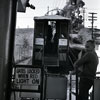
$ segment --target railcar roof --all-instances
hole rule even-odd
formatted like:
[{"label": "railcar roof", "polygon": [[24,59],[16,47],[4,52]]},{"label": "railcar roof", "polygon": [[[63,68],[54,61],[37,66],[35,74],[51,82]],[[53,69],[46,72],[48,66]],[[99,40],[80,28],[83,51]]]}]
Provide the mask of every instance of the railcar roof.
[{"label": "railcar roof", "polygon": [[72,19],[58,15],[46,15],[44,16],[34,17],[34,20],[49,20],[47,21],[52,20],[50,21],[56,20],[54,21],[59,20],[67,20],[67,21]]}]

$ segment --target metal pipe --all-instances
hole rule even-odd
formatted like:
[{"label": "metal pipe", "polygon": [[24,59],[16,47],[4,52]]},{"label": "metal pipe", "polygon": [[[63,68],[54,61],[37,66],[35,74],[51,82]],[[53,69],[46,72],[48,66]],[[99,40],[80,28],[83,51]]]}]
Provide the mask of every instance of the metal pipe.
[{"label": "metal pipe", "polygon": [[10,4],[11,9],[10,7],[11,12],[10,23],[9,24],[9,28],[10,32],[8,36],[8,55],[7,66],[8,76],[7,74],[8,78],[7,82],[6,95],[5,94],[6,98],[5,100],[10,100],[11,90],[11,85],[12,71],[13,62],[14,56],[13,58],[14,54],[14,48],[15,34],[16,19],[17,7],[17,0],[10,0],[11,1]]},{"label": "metal pipe", "polygon": [[71,94],[72,90],[72,75],[70,71],[70,84],[69,95],[69,100],[72,100],[72,95],[71,97],[72,92]]},{"label": "metal pipe", "polygon": [[13,36],[14,37],[15,22],[16,14],[16,9],[14,9],[16,6],[16,1],[18,0],[1,0],[0,3],[0,20],[1,18],[0,27],[0,48],[1,46],[0,51],[0,100],[9,100],[10,98],[9,94],[11,93],[9,93],[10,89],[9,91],[10,85],[9,87],[10,83],[11,73],[12,67],[13,51],[12,53],[13,49],[12,51],[13,48],[14,40]]},{"label": "metal pipe", "polygon": [[76,100],[78,100],[78,68],[76,66]]}]

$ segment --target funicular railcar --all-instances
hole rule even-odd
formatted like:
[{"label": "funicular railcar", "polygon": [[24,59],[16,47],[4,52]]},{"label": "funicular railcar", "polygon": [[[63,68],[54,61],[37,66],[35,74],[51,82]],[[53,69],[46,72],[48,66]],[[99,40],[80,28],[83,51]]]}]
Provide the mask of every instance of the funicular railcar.
[{"label": "funicular railcar", "polygon": [[[63,75],[67,75],[69,72],[69,71],[73,69],[72,64],[71,66],[71,61],[70,61],[68,52],[69,46],[69,35],[71,26],[70,22],[71,22],[70,18],[63,17],[59,15],[47,15],[45,16],[39,17],[35,17],[34,19],[35,23],[34,36],[34,41],[33,58],[33,65],[37,66],[41,66],[43,69],[43,88],[44,92],[43,94],[43,98],[48,99],[61,99],[66,100],[67,88],[67,78]],[[45,87],[44,85],[45,83]]]},{"label": "funicular railcar", "polygon": [[54,67],[66,66],[67,55],[69,38],[70,26],[70,20],[71,19],[67,18],[57,15],[50,15],[48,16],[36,17],[34,18],[35,22],[34,40],[33,60],[33,64],[39,65],[39,64],[49,68],[49,67],[56,68]]}]

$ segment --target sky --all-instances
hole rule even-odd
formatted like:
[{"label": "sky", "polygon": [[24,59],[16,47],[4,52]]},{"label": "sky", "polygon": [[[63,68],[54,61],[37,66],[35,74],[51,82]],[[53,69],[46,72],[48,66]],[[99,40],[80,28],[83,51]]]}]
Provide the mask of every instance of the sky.
[{"label": "sky", "polygon": [[66,2],[66,0],[30,0],[30,4],[32,4],[37,8],[35,10],[28,8],[27,8],[25,13],[17,13],[17,27],[21,28],[22,26],[22,28],[27,27],[32,27],[33,29],[34,25],[34,21],[33,20],[34,16],[43,16],[47,13],[48,9],[49,6],[49,10],[55,9],[55,8],[59,7],[59,9],[61,9],[65,6]]},{"label": "sky", "polygon": [[83,0],[85,3],[85,13],[86,11],[85,15],[85,19],[86,17],[85,22],[86,27],[87,26],[91,26],[91,22],[89,21],[88,20],[90,15],[89,12],[91,12],[98,13],[93,16],[97,16],[97,21],[94,22],[94,26],[98,26],[96,27],[100,29],[100,0]]},{"label": "sky", "polygon": [[[18,11],[17,15],[16,26],[18,28],[34,28],[34,16],[43,16],[48,12],[46,11],[51,10],[57,8],[61,9],[67,4],[65,3],[69,1],[67,0],[30,0],[30,4],[33,4],[36,8],[35,10],[28,8],[26,8],[26,12],[24,13],[19,13]],[[91,22],[89,21],[88,20],[89,17],[87,16],[90,16],[89,12],[93,12],[98,13],[94,16],[97,16],[97,21],[94,22],[94,26],[98,26],[96,27],[100,29],[100,0],[83,0],[85,3],[85,7],[84,5],[85,11],[85,25],[86,27],[91,26]]]}]

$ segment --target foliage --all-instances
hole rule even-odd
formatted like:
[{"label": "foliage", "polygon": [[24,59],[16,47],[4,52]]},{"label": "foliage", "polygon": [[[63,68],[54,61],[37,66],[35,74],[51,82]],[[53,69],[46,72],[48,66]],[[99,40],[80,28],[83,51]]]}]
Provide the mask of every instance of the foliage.
[{"label": "foliage", "polygon": [[[71,18],[72,23],[71,21],[72,24],[72,33],[78,33],[79,30],[84,27],[83,22],[83,17],[85,16],[82,16],[81,11],[83,8],[83,6],[86,4],[81,0],[72,0],[68,2],[67,2],[65,7],[63,9],[60,14],[65,17]],[[84,13],[84,12],[83,11],[83,13]]]}]

